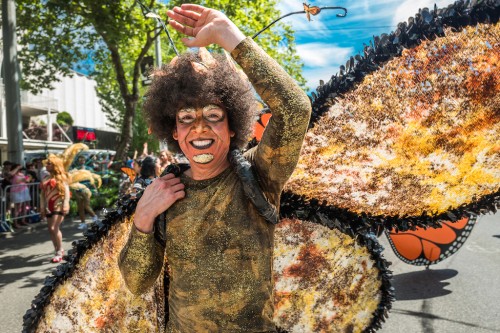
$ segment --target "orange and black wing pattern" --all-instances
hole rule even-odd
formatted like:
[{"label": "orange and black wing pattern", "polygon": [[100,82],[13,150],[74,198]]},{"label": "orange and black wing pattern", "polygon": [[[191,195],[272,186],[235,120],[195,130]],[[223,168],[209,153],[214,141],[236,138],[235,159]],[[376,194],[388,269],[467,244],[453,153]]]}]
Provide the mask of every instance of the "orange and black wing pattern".
[{"label": "orange and black wing pattern", "polygon": [[137,175],[134,169],[129,167],[122,167],[120,170],[124,173],[129,177],[131,183],[133,183]]},{"label": "orange and black wing pattern", "polygon": [[260,142],[264,133],[265,128],[267,125],[271,117],[271,113],[261,113],[258,118],[254,126],[254,137],[258,143],[259,142]]},{"label": "orange and black wing pattern", "polygon": [[454,254],[465,242],[469,236],[476,222],[476,216],[469,217],[464,217],[456,222],[446,221],[442,223],[441,228],[417,228],[413,231],[399,232],[393,230],[385,232],[391,246],[397,256],[403,261],[409,264],[420,266],[424,265],[427,266],[438,263]]},{"label": "orange and black wing pattern", "polygon": [[283,211],[295,205],[299,211],[316,212],[327,217],[335,224],[348,224],[354,231],[366,228],[412,230],[416,227],[438,227],[444,219],[455,221],[470,212],[480,215],[500,207],[500,28],[498,9],[493,10],[483,2],[464,7],[454,5],[444,9],[422,9],[418,16],[406,23],[399,24],[395,32],[375,37],[364,49],[362,54],[351,57],[335,76],[324,82],[312,94],[312,114],[310,128],[306,135],[297,167],[285,186],[285,194],[294,203],[286,203]]},{"label": "orange and black wing pattern", "polygon": [[311,21],[311,19],[310,15],[316,15],[320,13],[321,9],[320,7],[316,6],[311,6],[305,3],[303,3],[303,7],[307,17],[308,21]]}]

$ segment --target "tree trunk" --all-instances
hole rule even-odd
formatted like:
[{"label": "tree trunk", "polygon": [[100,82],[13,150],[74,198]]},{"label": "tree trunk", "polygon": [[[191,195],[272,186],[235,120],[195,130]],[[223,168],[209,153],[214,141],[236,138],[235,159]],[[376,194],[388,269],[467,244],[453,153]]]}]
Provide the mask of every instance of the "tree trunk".
[{"label": "tree trunk", "polygon": [[118,146],[115,158],[115,161],[127,161],[127,154],[131,145],[133,137],[133,127],[138,97],[135,98],[129,98],[125,99],[125,113],[122,127],[120,137],[120,142]]}]

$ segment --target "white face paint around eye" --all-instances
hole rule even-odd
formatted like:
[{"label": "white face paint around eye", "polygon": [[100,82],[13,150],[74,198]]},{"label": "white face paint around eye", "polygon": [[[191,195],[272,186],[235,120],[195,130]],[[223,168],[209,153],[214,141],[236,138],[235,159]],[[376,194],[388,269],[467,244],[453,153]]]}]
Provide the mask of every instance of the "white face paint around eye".
[{"label": "white face paint around eye", "polygon": [[216,105],[212,104],[211,104],[202,108],[202,112],[203,118],[209,122],[214,123],[219,122],[224,120],[225,116],[225,111],[220,107]]},{"label": "white face paint around eye", "polygon": [[189,107],[191,108],[184,108],[180,109],[177,113],[177,119],[180,123],[185,124],[189,124],[193,123],[196,119],[197,115],[196,114],[196,110],[197,109]]}]

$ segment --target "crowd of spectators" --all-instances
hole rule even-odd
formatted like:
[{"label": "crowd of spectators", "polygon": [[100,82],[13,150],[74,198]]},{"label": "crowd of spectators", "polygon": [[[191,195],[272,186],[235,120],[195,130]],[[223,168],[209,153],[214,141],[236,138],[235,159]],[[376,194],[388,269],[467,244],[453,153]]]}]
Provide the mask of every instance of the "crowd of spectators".
[{"label": "crowd of spectators", "polygon": [[[37,184],[50,175],[43,163],[43,158],[35,158],[24,166],[7,161],[3,162],[0,178],[2,193],[5,203],[2,210],[0,218],[4,221],[10,220],[13,228],[18,229],[28,224],[34,220],[30,215],[37,214],[39,199],[39,189]],[[123,167],[118,169],[123,171],[120,183],[120,194],[129,193],[133,196],[147,186],[155,178],[161,175],[167,166],[173,163],[185,163],[182,157],[174,155],[166,149],[153,153],[148,152],[148,145],[144,142],[142,154],[135,151],[133,157],[128,157],[126,161],[120,162],[115,161],[113,154],[105,157],[95,155],[91,156],[78,155],[71,167],[73,169],[82,169],[100,174],[104,170],[111,170],[115,164]],[[77,201],[79,216],[83,224],[87,212],[94,222],[98,220],[97,214],[91,209],[89,196],[77,199],[73,193],[73,199]],[[97,189],[92,189],[93,193],[97,193]],[[127,168],[131,172],[125,172]]]},{"label": "crowd of spectators", "polygon": [[40,159],[34,159],[24,167],[19,164],[8,161],[4,161],[2,165],[1,180],[1,188],[2,202],[6,204],[2,207],[1,216],[2,220],[12,220],[12,228],[17,229],[29,224],[29,220],[33,220],[33,218],[29,218],[32,213],[37,210],[38,200],[38,193],[36,184],[48,174]]}]

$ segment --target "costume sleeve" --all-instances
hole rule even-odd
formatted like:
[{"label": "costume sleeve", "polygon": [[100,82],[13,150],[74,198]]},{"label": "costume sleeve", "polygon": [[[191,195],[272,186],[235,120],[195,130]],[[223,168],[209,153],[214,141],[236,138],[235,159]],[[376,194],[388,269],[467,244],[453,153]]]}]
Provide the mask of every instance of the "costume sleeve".
[{"label": "costume sleeve", "polygon": [[123,278],[128,288],[132,293],[137,295],[145,292],[153,285],[159,274],[162,268],[164,255],[164,247],[154,238],[154,232],[148,233],[143,233],[138,230],[132,224],[132,229],[130,233],[128,241],[122,250],[119,257],[118,264]]},{"label": "costume sleeve", "polygon": [[232,51],[231,55],[242,68],[257,92],[270,108],[272,116],[265,130],[263,137],[256,150],[249,156],[256,168],[257,174],[265,192],[280,193],[285,183],[291,175],[298,161],[303,140],[308,127],[311,110],[311,105],[308,97],[297,84],[274,59],[268,55],[250,38],[246,38]]}]

